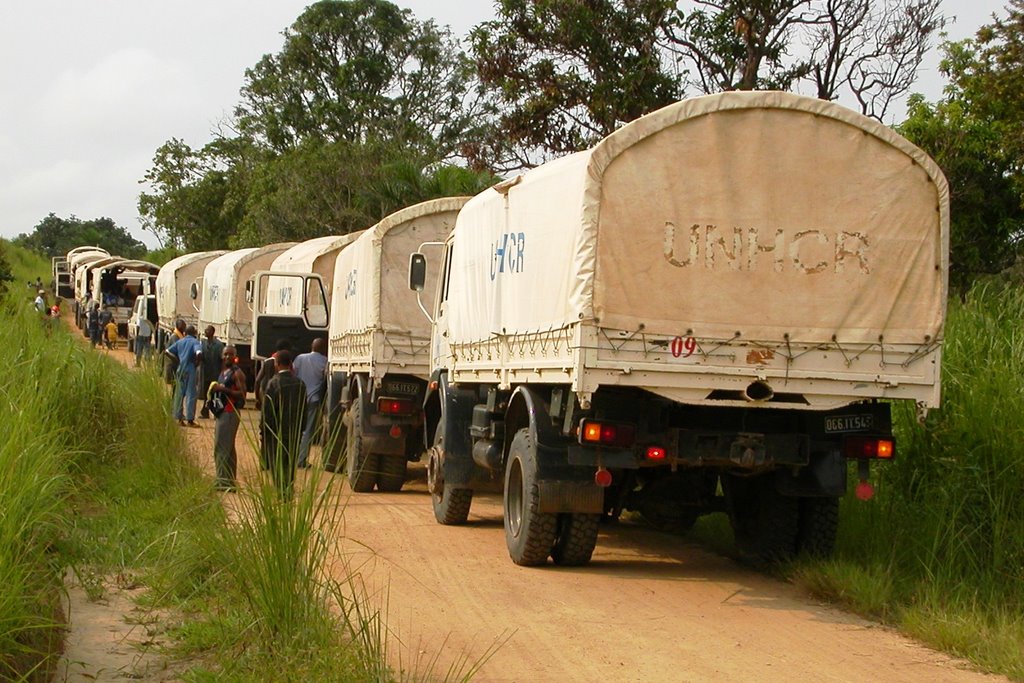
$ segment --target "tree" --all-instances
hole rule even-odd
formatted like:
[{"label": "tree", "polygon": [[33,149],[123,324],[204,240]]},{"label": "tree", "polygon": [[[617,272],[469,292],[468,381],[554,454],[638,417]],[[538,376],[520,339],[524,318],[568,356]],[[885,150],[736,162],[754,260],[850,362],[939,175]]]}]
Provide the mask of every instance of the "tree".
[{"label": "tree", "polygon": [[243,151],[244,141],[237,139],[219,139],[196,151],[180,139],[173,138],[156,150],[152,167],[146,173],[142,182],[148,183],[153,191],[140,193],[138,208],[145,228],[157,236],[161,244],[188,251],[199,251],[226,247],[237,229],[242,216],[240,194],[244,183],[238,177],[248,151]]},{"label": "tree", "polygon": [[32,233],[20,235],[11,242],[35,251],[48,257],[63,256],[73,248],[86,245],[102,247],[112,254],[130,258],[141,258],[146,254],[147,250],[145,245],[131,236],[124,227],[117,226],[112,219],[105,217],[84,221],[74,216],[64,219],[51,213],[36,225]]},{"label": "tree", "polygon": [[582,150],[628,121],[686,95],[741,89],[798,89],[811,86],[819,97],[832,100],[846,92],[859,102],[861,111],[882,121],[892,100],[908,92],[929,42],[946,21],[939,10],[941,0],[689,0],[683,4],[670,0],[499,0],[497,19],[477,26],[470,35],[481,84],[500,105],[500,133],[506,145],[492,144],[480,152],[503,169],[527,165],[546,156]]},{"label": "tree", "polygon": [[241,133],[280,154],[310,142],[364,143],[380,138],[440,159],[453,158],[483,124],[484,113],[473,94],[473,67],[448,30],[414,19],[411,13],[385,0],[322,0],[308,7],[285,33],[285,45],[279,54],[265,56],[247,73],[236,115]]},{"label": "tree", "polygon": [[496,181],[492,175],[446,165],[434,166],[426,159],[385,143],[369,144],[335,142],[327,144],[307,144],[276,157],[260,166],[254,174],[239,232],[232,242],[235,247],[260,245],[278,241],[304,240],[327,234],[344,234],[369,227],[388,214],[400,208],[436,197],[478,193]]},{"label": "tree", "polygon": [[497,7],[498,18],[474,28],[470,36],[480,82],[500,101],[501,115],[497,130],[480,154],[502,169],[520,167],[537,161],[536,149],[544,155],[561,155],[585,149],[629,120],[676,100],[681,93],[679,79],[666,65],[657,41],[664,38],[666,25],[674,11],[674,0],[550,0],[542,3],[531,0],[501,0]]},{"label": "tree", "polygon": [[943,99],[931,105],[917,94],[910,99],[908,118],[900,127],[900,132],[928,152],[945,172],[950,185],[951,217],[950,279],[952,290],[963,294],[978,275],[999,273],[1019,259],[1024,232],[1024,174],[1022,170],[1020,140],[1012,131],[1020,130],[1021,113],[1006,98],[1016,96],[1019,107],[1023,93],[1011,94],[999,86],[1019,79],[1008,67],[1011,49],[1001,54],[992,36],[1001,30],[1007,41],[1020,40],[1019,0],[1016,30],[1007,33],[1008,22],[999,22],[978,31],[978,40],[943,45],[945,56],[940,69],[951,79]]}]

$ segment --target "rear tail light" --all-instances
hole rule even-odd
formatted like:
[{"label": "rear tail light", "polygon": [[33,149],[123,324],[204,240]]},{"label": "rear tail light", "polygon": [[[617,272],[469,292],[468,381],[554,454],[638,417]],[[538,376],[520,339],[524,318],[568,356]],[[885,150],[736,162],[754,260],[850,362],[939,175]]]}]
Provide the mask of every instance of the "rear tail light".
[{"label": "rear tail light", "polygon": [[597,420],[585,419],[580,423],[579,435],[580,443],[605,446],[626,447],[633,445],[635,438],[635,429],[633,425],[621,423],[616,423]]},{"label": "rear tail light", "polygon": [[879,459],[892,460],[895,455],[895,441],[890,437],[883,438],[864,436],[850,436],[845,439],[843,445],[844,456],[849,459]]},{"label": "rear tail light", "polygon": [[413,401],[409,399],[383,398],[379,398],[377,402],[377,412],[381,414],[396,416],[411,415],[414,411]]},{"label": "rear tail light", "polygon": [[646,457],[648,460],[657,461],[664,460],[667,454],[664,448],[657,446],[649,446],[646,451]]}]

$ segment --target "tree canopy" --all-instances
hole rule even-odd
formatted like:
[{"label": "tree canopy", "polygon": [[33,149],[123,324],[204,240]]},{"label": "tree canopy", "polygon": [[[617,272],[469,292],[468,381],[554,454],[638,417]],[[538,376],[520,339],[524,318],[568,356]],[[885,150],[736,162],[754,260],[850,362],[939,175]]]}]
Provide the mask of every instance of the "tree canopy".
[{"label": "tree canopy", "polygon": [[907,121],[899,127],[902,133],[929,153],[944,171],[951,187],[951,286],[962,293],[978,275],[1000,272],[1019,259],[1024,235],[1024,105],[1024,49],[1024,0],[1012,0],[1007,17],[979,29],[976,39],[945,44],[941,70],[951,80],[941,101],[929,103],[919,96],[911,97]]},{"label": "tree canopy", "polygon": [[484,153],[496,167],[509,168],[586,148],[621,125],[663,105],[686,96],[740,89],[811,89],[820,98],[834,100],[845,94],[857,101],[863,114],[882,120],[893,100],[906,94],[932,38],[945,24],[938,0],[593,0],[584,3],[573,0],[498,0],[498,17],[475,28],[470,36],[482,86],[499,104],[500,122]]},{"label": "tree canopy", "polygon": [[18,235],[12,242],[18,245],[35,251],[48,257],[63,256],[73,248],[85,245],[102,247],[113,254],[129,258],[141,258],[148,251],[145,245],[131,236],[125,228],[117,225],[112,219],[105,217],[88,220],[83,220],[73,216],[65,219],[50,213],[47,217],[40,221],[31,233]]}]

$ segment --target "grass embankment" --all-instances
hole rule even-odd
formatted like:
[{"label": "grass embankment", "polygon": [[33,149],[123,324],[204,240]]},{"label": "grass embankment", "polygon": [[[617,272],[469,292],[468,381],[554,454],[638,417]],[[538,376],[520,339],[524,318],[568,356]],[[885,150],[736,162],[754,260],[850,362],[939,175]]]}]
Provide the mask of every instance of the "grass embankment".
[{"label": "grass embankment", "polygon": [[331,681],[387,680],[390,675],[383,662],[385,637],[378,615],[367,609],[354,586],[341,586],[324,578],[331,548],[320,526],[336,511],[330,491],[322,495],[311,485],[290,505],[283,505],[269,486],[241,492],[237,523],[229,524],[210,482],[185,456],[186,445],[179,430],[167,416],[167,392],[154,372],[134,372],[79,343],[63,328],[47,331],[19,288],[14,288],[0,311],[0,345],[12,354],[1,383],[0,421],[6,434],[0,441],[0,674],[2,680],[47,680],[59,654],[62,623],[59,598],[65,568],[71,567],[92,596],[99,597],[111,580],[147,585],[149,603],[185,615],[174,631],[180,641],[179,655],[205,662],[185,675],[192,680]]},{"label": "grass embankment", "polygon": [[942,410],[932,411],[923,425],[917,423],[912,406],[900,406],[897,415],[897,461],[873,468],[872,478],[878,488],[875,499],[865,504],[848,495],[843,502],[837,551],[832,561],[796,568],[796,577],[819,594],[896,625],[925,642],[968,659],[986,669],[1024,681],[1024,371],[1024,296],[1019,287],[975,286],[965,303],[950,302],[943,362]]}]

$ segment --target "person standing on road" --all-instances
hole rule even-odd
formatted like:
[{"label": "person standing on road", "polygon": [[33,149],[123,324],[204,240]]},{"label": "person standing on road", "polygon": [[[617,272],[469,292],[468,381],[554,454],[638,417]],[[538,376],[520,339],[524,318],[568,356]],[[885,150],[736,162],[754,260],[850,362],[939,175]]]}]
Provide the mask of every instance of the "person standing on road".
[{"label": "person standing on road", "polygon": [[215,416],[214,439],[214,456],[216,476],[216,489],[224,491],[233,491],[236,487],[237,460],[236,437],[240,421],[238,411],[243,408],[247,389],[245,374],[237,364],[236,349],[232,346],[225,346],[221,353],[221,371],[213,388],[214,391],[223,393],[227,398],[223,412]]},{"label": "person standing on road", "polygon": [[188,426],[194,427],[199,426],[195,423],[196,397],[196,386],[198,367],[202,360],[201,345],[196,336],[196,328],[190,325],[186,329],[186,336],[176,341],[165,351],[166,355],[177,362],[177,368],[175,376],[175,390],[173,402],[174,416],[180,426],[184,426],[186,418]]},{"label": "person standing on road", "polygon": [[117,347],[118,333],[117,325],[112,318],[106,323],[104,330],[104,342],[107,352]]},{"label": "person standing on road", "polygon": [[297,467],[302,468],[309,467],[308,459],[310,448],[317,430],[320,414],[320,408],[326,383],[327,359],[324,353],[325,349],[325,342],[323,338],[316,338],[312,343],[310,352],[298,355],[294,362],[294,374],[305,383],[307,393],[306,398],[305,420],[299,448]]},{"label": "person standing on road", "polygon": [[[214,326],[208,325],[204,331],[204,338],[201,343],[201,350],[203,358],[201,376],[199,382],[199,394],[204,395],[211,382],[217,381],[218,376],[222,369],[222,359],[225,346],[224,342],[216,338]],[[200,412],[200,418],[207,419],[211,416],[205,402]]]},{"label": "person standing on road", "polygon": [[99,303],[95,303],[88,312],[86,318],[86,327],[89,334],[90,342],[93,349],[101,342],[101,328],[100,317],[101,315]]},{"label": "person standing on road", "polygon": [[[291,350],[291,341],[284,338],[277,341],[274,353],[261,364],[254,382],[254,395],[256,408],[261,409],[263,396],[269,382],[276,373],[275,357],[280,350]],[[267,471],[270,467],[270,463],[266,458],[267,449],[263,449],[261,440],[260,463],[262,469]],[[259,433],[262,440],[263,433],[263,415],[261,410]]]},{"label": "person standing on road", "polygon": [[148,361],[152,356],[151,347],[151,343],[153,332],[153,325],[144,315],[140,315],[137,321],[136,327],[135,350],[135,366],[139,366],[144,355]]},{"label": "person standing on road", "polygon": [[270,465],[271,476],[283,498],[291,499],[296,460],[303,427],[307,393],[305,383],[293,374],[291,351],[281,350],[275,354],[276,373],[268,384],[262,403],[262,442],[263,456]]}]

